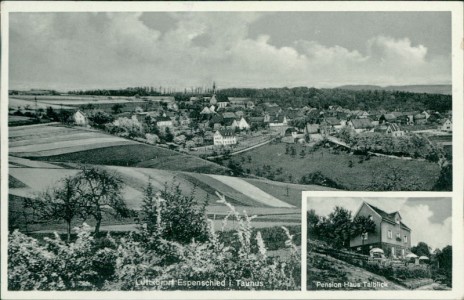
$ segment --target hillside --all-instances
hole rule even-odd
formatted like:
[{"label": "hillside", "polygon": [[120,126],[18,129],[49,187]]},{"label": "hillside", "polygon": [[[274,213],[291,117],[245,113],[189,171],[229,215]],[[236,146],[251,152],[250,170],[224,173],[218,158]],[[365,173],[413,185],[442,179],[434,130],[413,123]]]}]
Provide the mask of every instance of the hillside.
[{"label": "hillside", "polygon": [[[150,180],[155,189],[160,190],[178,186],[183,194],[187,196],[192,195],[198,203],[207,202],[207,212],[210,217],[215,220],[216,227],[220,229],[222,220],[229,210],[226,206],[217,202],[216,191],[225,196],[227,201],[233,205],[240,212],[246,211],[250,215],[257,215],[256,221],[259,227],[264,227],[301,224],[301,185],[288,185],[289,194],[283,196],[277,182],[275,188],[271,181],[255,179],[251,183],[241,178],[218,175],[212,175],[146,168],[139,168],[115,166],[99,166],[109,171],[113,172],[124,181],[124,187],[122,193],[128,207],[134,210],[139,210],[142,203],[144,190]],[[60,180],[65,177],[75,175],[79,170],[69,164],[64,168],[51,163],[44,163],[11,157],[9,164],[10,185],[9,192],[9,198],[10,208],[17,213],[22,210],[22,199],[35,197],[40,193],[60,184]],[[132,220],[125,221],[110,219],[103,224],[110,226],[117,225],[118,230],[132,230],[134,226]],[[51,230],[49,225],[44,224],[36,226],[34,230]],[[54,224],[52,228],[61,228],[61,224]],[[264,185],[268,187],[265,190],[259,187]]]},{"label": "hillside", "polygon": [[[372,273],[364,269],[354,266],[343,261],[329,256],[312,252],[308,253],[307,270],[307,289],[310,290],[405,290],[406,288],[386,279],[385,277]],[[364,287],[363,282],[380,282],[384,284],[384,287]],[[331,288],[323,287],[320,283],[332,283],[341,284],[341,288]],[[346,282],[354,285],[351,287],[345,287],[342,285]],[[360,285],[360,287],[355,287],[356,283]]]},{"label": "hillside", "polygon": [[227,174],[227,168],[200,158],[160,147],[141,143],[116,136],[110,135],[100,131],[76,127],[57,126],[58,125],[38,125],[9,128],[9,155],[16,157],[29,158],[42,161],[63,162],[106,165],[144,167],[162,169],[217,174]]}]

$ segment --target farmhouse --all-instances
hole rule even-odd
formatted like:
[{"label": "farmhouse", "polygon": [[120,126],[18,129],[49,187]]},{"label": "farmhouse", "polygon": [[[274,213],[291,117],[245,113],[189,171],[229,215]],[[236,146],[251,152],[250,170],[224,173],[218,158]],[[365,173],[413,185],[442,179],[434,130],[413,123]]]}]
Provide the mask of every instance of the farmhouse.
[{"label": "farmhouse", "polygon": [[217,100],[217,104],[218,108],[224,108],[228,106],[230,102],[225,96],[224,99],[222,99],[218,101]]},{"label": "farmhouse", "polygon": [[314,134],[319,133],[319,129],[320,125],[319,124],[315,124],[307,123],[305,127],[305,133],[310,134]]},{"label": "farmhouse", "polygon": [[220,146],[220,145],[224,146],[229,145],[233,145],[237,143],[235,134],[233,130],[223,129],[221,129],[216,131],[213,137],[215,147],[216,146]]},{"label": "farmhouse", "polygon": [[250,129],[250,125],[248,123],[245,119],[245,118],[242,117],[238,120],[234,120],[231,126],[233,129],[238,128],[241,130],[245,130]]},{"label": "farmhouse", "polygon": [[425,124],[427,120],[425,114],[419,113],[421,114],[418,114],[414,115],[414,120],[415,124]]},{"label": "farmhouse", "polygon": [[439,130],[452,132],[452,123],[450,119],[447,118],[440,121],[440,123]]},{"label": "farmhouse", "polygon": [[210,108],[206,107],[204,107],[202,111],[199,113],[203,115],[206,114],[211,114],[215,112],[213,111],[211,111]]},{"label": "farmhouse", "polygon": [[237,107],[241,107],[245,108],[247,102],[250,101],[250,98],[234,97],[230,97],[228,98],[231,105],[232,106]]},{"label": "farmhouse", "polygon": [[173,125],[172,119],[168,117],[163,116],[156,118],[156,125],[159,127],[172,127]]},{"label": "farmhouse", "polygon": [[397,117],[392,113],[390,114],[384,114],[380,117],[379,122],[381,124],[385,122],[391,122],[389,123],[395,122]]},{"label": "farmhouse", "polygon": [[374,126],[368,118],[364,118],[366,119],[355,119],[348,121],[347,125],[353,129],[357,133],[359,133],[372,130]]},{"label": "farmhouse", "polygon": [[404,136],[405,132],[401,129],[399,125],[393,123],[388,125],[386,129],[385,133],[394,137],[397,137]]},{"label": "farmhouse", "polygon": [[343,128],[345,124],[343,123],[338,119],[334,117],[328,117],[323,120],[320,125],[320,132],[324,134],[331,134],[336,132]]},{"label": "farmhouse", "polygon": [[87,126],[88,124],[88,119],[86,115],[86,114],[79,110],[77,110],[73,115],[73,120],[76,125],[81,126]]},{"label": "farmhouse", "polygon": [[394,258],[401,257],[405,257],[411,246],[411,229],[402,222],[402,218],[399,212],[386,213],[386,212],[376,207],[364,202],[355,215],[355,217],[362,216],[371,219],[375,224],[375,231],[366,233],[352,237],[350,240],[350,248],[355,251],[368,254],[370,249],[377,248],[381,248],[387,256]]}]

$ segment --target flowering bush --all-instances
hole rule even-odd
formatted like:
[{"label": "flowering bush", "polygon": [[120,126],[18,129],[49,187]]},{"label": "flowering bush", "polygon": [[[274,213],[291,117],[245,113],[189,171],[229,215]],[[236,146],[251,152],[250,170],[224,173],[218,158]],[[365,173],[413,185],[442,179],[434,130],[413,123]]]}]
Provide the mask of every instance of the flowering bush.
[{"label": "flowering bush", "polygon": [[202,290],[225,289],[238,290],[242,289],[297,290],[300,284],[300,253],[293,240],[294,237],[287,228],[281,227],[286,237],[285,245],[288,255],[284,258],[270,257],[260,232],[253,232],[252,221],[255,216],[242,215],[218,193],[221,202],[231,210],[224,220],[221,230],[224,230],[229,218],[234,218],[237,225],[234,241],[222,241],[212,222],[205,219],[207,232],[205,239],[165,239],[170,235],[160,234],[159,230],[165,226],[160,216],[167,215],[161,210],[171,210],[171,206],[157,204],[156,219],[151,228],[144,223],[137,232],[130,233],[117,240],[109,236],[97,240],[92,236],[90,227],[85,224],[75,229],[77,237],[75,242],[67,244],[56,233],[54,238],[44,238],[44,244],[15,230],[9,237],[8,254],[8,289],[13,290],[102,290],[189,289]]},{"label": "flowering bush", "polygon": [[85,223],[80,227],[75,229],[77,233],[77,239],[74,243],[66,244],[56,233],[53,239],[45,238],[45,245],[40,245],[37,240],[28,237],[16,230],[9,236],[8,255],[8,286],[10,290],[91,290],[102,287],[102,283],[100,279],[102,275],[108,275],[104,267],[114,264],[115,257],[110,248],[95,249],[95,242],[91,234],[91,228]]}]

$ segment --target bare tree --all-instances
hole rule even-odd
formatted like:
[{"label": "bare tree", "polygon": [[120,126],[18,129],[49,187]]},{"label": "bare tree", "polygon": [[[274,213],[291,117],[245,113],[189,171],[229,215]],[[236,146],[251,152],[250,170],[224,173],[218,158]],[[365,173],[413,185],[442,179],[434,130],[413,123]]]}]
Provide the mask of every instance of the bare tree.
[{"label": "bare tree", "polygon": [[105,213],[109,213],[115,216],[127,217],[130,214],[121,195],[123,186],[123,181],[115,174],[110,173],[106,170],[95,167],[91,167],[83,166],[82,169],[73,179],[76,191],[79,196],[83,208],[84,216],[92,216],[96,221],[95,234],[99,233],[102,220]]},{"label": "bare tree", "polygon": [[70,242],[71,230],[71,222],[77,217],[82,216],[83,210],[82,203],[77,192],[75,184],[75,179],[72,177],[67,177],[62,180],[63,185],[47,191],[41,194],[34,199],[26,199],[25,208],[31,208],[34,212],[34,216],[40,220],[49,221],[65,221],[67,225],[67,241]]}]

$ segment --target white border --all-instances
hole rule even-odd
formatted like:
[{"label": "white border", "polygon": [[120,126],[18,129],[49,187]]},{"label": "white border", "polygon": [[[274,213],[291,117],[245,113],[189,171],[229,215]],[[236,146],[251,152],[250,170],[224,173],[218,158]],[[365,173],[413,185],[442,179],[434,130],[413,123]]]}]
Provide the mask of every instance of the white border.
[{"label": "white border", "polygon": [[[86,298],[113,299],[125,299],[129,298],[146,299],[158,298],[181,299],[252,299],[341,299],[346,298],[369,299],[373,298],[382,299],[464,299],[462,283],[464,279],[463,248],[463,144],[463,48],[463,4],[459,2],[416,1],[412,2],[342,2],[338,1],[322,2],[171,2],[59,2],[38,1],[10,2],[6,1],[1,3],[1,54],[1,100],[0,104],[1,150],[1,223],[2,227],[1,244],[1,299],[47,299],[51,298],[80,299]],[[7,291],[7,241],[8,187],[6,178],[8,178],[8,129],[7,125],[8,99],[8,37],[9,12],[59,12],[121,11],[452,11],[452,75],[453,97],[453,181],[454,191],[447,193],[431,193],[417,192],[413,193],[391,192],[388,196],[407,197],[453,197],[453,288],[452,292],[432,291],[409,291],[401,292],[367,291],[355,293],[331,291],[324,292],[314,291],[295,291],[287,292],[265,291],[254,292],[236,291],[211,291],[195,292],[191,291],[147,292],[17,292]],[[302,225],[302,290],[306,289],[306,245],[305,241],[306,231],[306,221]],[[355,192],[322,192],[333,196],[340,193],[345,196],[355,194]],[[384,195],[382,193],[359,193],[364,197]],[[303,208],[306,206],[306,191],[303,195]],[[302,208],[302,218],[306,220],[306,210]],[[318,192],[308,192],[312,195],[323,195]]]}]

